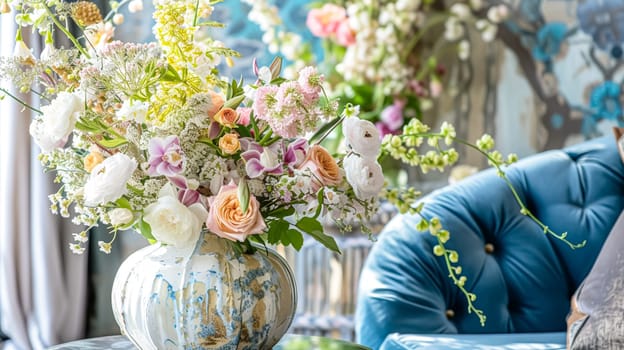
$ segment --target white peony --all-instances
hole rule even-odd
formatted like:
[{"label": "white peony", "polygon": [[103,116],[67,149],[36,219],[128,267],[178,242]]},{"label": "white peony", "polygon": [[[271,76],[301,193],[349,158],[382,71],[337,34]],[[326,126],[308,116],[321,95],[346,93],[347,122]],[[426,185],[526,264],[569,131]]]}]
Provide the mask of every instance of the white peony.
[{"label": "white peony", "polygon": [[79,115],[84,111],[84,100],[76,94],[65,92],[60,92],[57,97],[48,105],[41,108],[43,115],[39,118],[33,120],[30,126],[30,133],[43,152],[49,152],[56,148],[63,147],[74,128]]},{"label": "white peony", "polygon": [[160,191],[157,202],[150,204],[144,211],[144,221],[150,225],[152,234],[157,241],[180,248],[194,247],[199,237],[203,223],[205,222],[208,216],[208,212],[201,203],[195,203],[188,208],[178,200],[175,189],[169,182]]},{"label": "white peony", "polygon": [[145,122],[146,117],[149,105],[147,102],[135,101],[128,99],[122,104],[121,108],[117,111],[116,115],[120,120],[127,121]]},{"label": "white peony", "polygon": [[385,181],[382,169],[378,162],[374,159],[364,158],[354,155],[352,155],[345,158],[343,164],[347,180],[353,189],[357,198],[363,200],[367,200],[378,195],[383,187]]},{"label": "white peony", "polygon": [[347,148],[365,158],[375,158],[379,155],[381,147],[381,140],[379,132],[375,125],[369,121],[360,119],[357,117],[346,117],[343,123],[343,133],[345,137],[345,141]]},{"label": "white peony", "polygon": [[85,205],[90,206],[95,206],[116,200],[127,192],[126,184],[137,167],[136,160],[122,153],[118,153],[107,158],[93,169],[89,178],[84,187],[84,193]]}]

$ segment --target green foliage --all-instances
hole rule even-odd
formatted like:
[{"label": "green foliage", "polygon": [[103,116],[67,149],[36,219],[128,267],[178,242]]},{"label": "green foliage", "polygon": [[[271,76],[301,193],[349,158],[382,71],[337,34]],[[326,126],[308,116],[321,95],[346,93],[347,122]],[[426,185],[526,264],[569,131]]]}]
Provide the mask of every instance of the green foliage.
[{"label": "green foliage", "polygon": [[327,235],[323,232],[323,228],[320,222],[316,219],[308,217],[304,217],[297,222],[296,226],[304,232],[308,234],[322,244],[327,248],[335,252],[340,253],[340,250],[336,242],[332,236]]},{"label": "green foliage", "polygon": [[155,237],[152,235],[151,226],[142,218],[138,221],[138,225],[137,230],[142,235],[148,240],[150,244],[154,244],[156,241]]},{"label": "green foliage", "polygon": [[97,143],[104,147],[113,149],[119,147],[128,143],[129,142],[125,139],[121,138],[114,138],[110,139],[106,139],[98,140]]}]

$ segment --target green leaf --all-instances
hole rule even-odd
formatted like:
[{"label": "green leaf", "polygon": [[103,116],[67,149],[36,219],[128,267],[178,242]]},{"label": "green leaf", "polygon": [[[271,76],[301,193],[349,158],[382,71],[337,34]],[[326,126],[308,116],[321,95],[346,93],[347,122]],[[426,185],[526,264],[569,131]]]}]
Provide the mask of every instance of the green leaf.
[{"label": "green leaf", "polygon": [[276,85],[281,85],[283,83],[288,81],[287,79],[280,77],[278,77],[271,80],[271,84]]},{"label": "green leaf", "polygon": [[282,67],[282,58],[278,56],[279,57],[275,57],[275,58],[269,67],[272,74],[272,80],[277,78],[281,75],[280,74]]},{"label": "green leaf", "polygon": [[304,238],[300,231],[299,231],[295,229],[289,229],[286,234],[289,237],[290,243],[298,252],[300,250],[304,242]]},{"label": "green leaf", "polygon": [[220,152],[220,148],[211,141],[213,140],[208,137],[201,137],[196,140],[201,143],[209,146],[215,150]]},{"label": "green leaf", "polygon": [[257,138],[260,137],[259,127],[258,126],[256,122],[254,114],[252,109],[250,116],[250,124],[252,127],[252,129],[256,138],[256,141],[258,141]]},{"label": "green leaf", "polygon": [[240,135],[241,138],[250,137],[252,136],[251,133],[247,127],[238,125],[239,126],[235,128],[236,132]]},{"label": "green leaf", "polygon": [[232,98],[233,96],[233,90],[234,90],[233,86],[236,82],[237,81],[233,81],[232,84],[228,84],[226,94],[226,99],[228,100]]},{"label": "green leaf", "polygon": [[295,213],[295,209],[294,208],[289,206],[290,207],[281,207],[274,210],[268,213],[268,216],[282,218],[290,216],[294,214]]},{"label": "green leaf", "polygon": [[319,217],[322,211],[324,200],[324,187],[323,187],[318,191],[317,198],[318,203],[317,208],[315,214],[313,217],[315,219]]},{"label": "green leaf", "polygon": [[76,123],[75,125],[78,130],[88,132],[97,132],[102,130],[98,123],[95,123],[89,120],[85,119],[79,119]]},{"label": "green leaf", "polygon": [[288,231],[284,231],[280,236],[279,242],[276,243],[281,243],[282,245],[287,246],[291,244],[291,241],[289,236],[288,235]]},{"label": "green leaf", "polygon": [[296,227],[307,233],[319,242],[329,249],[340,254],[340,250],[334,238],[330,236],[323,233],[323,227],[317,219],[306,217],[297,222]]},{"label": "green leaf", "polygon": [[104,139],[97,141],[99,145],[100,145],[107,148],[116,148],[128,143],[129,142],[125,139],[121,138],[116,138],[112,139]]},{"label": "green leaf", "polygon": [[242,102],[245,98],[245,96],[244,95],[240,95],[231,98],[225,102],[223,107],[228,108],[236,109]]},{"label": "green leaf", "polygon": [[325,135],[327,133],[333,129],[338,124],[342,121],[342,117],[340,116],[333,119],[319,128],[312,136],[309,140],[309,143],[312,144],[318,140],[322,139]]},{"label": "green leaf", "polygon": [[121,208],[132,210],[132,207],[128,199],[122,196],[114,202]]},{"label": "green leaf", "polygon": [[243,177],[241,179],[238,186],[238,198],[241,208],[242,214],[246,213],[247,210],[249,205],[250,195],[248,186],[246,181]]},{"label": "green leaf", "polygon": [[274,220],[269,223],[268,235],[267,240],[270,244],[276,244],[282,241],[282,235],[288,231],[290,224],[286,221],[282,219],[277,219],[279,220]]},{"label": "green leaf", "polygon": [[248,237],[251,242],[261,245],[266,248],[266,243],[264,237],[266,236],[263,234],[253,234],[255,235],[251,235]]},{"label": "green leaf", "polygon": [[151,230],[151,226],[141,218],[138,223],[138,229],[141,234],[152,244],[156,242],[156,238],[152,235]]},{"label": "green leaf", "polygon": [[162,81],[177,82],[183,81],[182,80],[179,74],[172,65],[168,65],[161,77]]}]

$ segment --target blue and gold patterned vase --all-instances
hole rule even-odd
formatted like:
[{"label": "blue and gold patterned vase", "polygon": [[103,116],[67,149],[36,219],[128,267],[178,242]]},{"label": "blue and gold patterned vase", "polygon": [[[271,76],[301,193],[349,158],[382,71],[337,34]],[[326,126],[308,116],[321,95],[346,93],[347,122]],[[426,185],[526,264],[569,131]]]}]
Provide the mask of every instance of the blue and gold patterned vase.
[{"label": "blue and gold patterned vase", "polygon": [[117,272],[112,289],[112,310],[123,334],[142,350],[155,349],[271,349],[287,331],[292,321],[296,308],[296,290],[292,272],[283,258],[273,251],[262,248],[253,254],[238,254],[233,250],[232,243],[205,231],[194,248],[182,249],[157,243],[137,251],[126,259]]}]

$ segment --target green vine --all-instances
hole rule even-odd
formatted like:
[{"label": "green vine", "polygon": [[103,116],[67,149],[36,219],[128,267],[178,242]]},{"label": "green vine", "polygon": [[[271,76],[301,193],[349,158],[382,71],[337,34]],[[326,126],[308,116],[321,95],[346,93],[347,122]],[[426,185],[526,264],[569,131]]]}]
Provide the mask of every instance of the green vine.
[{"label": "green vine", "polygon": [[[474,143],[456,137],[455,129],[449,123],[443,123],[439,132],[430,132],[429,127],[417,119],[413,119],[404,127],[403,134],[385,137],[382,148],[385,154],[412,166],[419,166],[423,173],[433,170],[442,171],[455,163],[458,159],[458,154],[451,146],[455,143],[461,144],[475,150],[487,158],[488,163],[496,169],[496,174],[503,179],[520,207],[520,214],[530,217],[544,232],[564,242],[572,249],[583,248],[586,244],[586,239],[579,243],[573,243],[567,239],[567,232],[556,233],[535,216],[526,206],[505,172],[504,167],[517,161],[517,155],[509,154],[505,160],[501,153],[493,149],[494,141],[492,137],[486,134]],[[438,218],[427,219],[422,213],[424,203],[415,204],[420,193],[411,188],[403,192],[396,189],[388,190],[384,193],[384,197],[398,208],[400,213],[407,213],[418,215],[421,219],[416,228],[421,232],[428,231],[437,238],[437,243],[433,249],[434,255],[444,258],[449,277],[464,295],[468,304],[468,312],[473,313],[478,317],[481,325],[485,325],[486,317],[482,310],[478,309],[474,303],[477,299],[476,295],[465,288],[467,277],[463,276],[457,251],[446,248],[445,244],[450,238],[450,232],[442,228],[442,224]],[[418,148],[426,142],[433,149],[423,153],[419,153]],[[444,141],[447,148],[442,147],[439,141]]]}]

